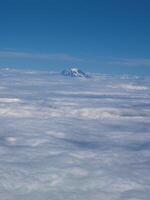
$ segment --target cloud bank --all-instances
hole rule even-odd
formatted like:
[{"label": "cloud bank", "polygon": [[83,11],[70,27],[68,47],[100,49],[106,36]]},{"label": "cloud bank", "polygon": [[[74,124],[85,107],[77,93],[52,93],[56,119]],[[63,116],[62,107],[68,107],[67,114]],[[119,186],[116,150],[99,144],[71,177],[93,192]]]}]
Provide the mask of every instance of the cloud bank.
[{"label": "cloud bank", "polygon": [[45,72],[32,71],[8,70],[0,70],[0,82],[1,86],[0,95],[0,193],[2,200],[38,200],[57,199],[62,200],[67,199],[72,200],[76,199],[87,200],[130,200],[137,199],[148,200],[150,195],[150,172],[149,168],[150,158],[150,127],[149,123],[150,119],[150,77],[100,76],[94,76],[90,79],[69,79],[62,76]]}]

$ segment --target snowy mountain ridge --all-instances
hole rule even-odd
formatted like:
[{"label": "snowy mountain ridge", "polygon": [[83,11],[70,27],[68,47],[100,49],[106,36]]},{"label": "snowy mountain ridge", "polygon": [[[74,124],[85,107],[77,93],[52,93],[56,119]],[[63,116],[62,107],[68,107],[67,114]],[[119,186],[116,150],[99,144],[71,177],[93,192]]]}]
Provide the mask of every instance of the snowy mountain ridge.
[{"label": "snowy mountain ridge", "polygon": [[76,77],[80,77],[89,78],[90,76],[85,73],[81,70],[77,68],[73,67],[63,70],[61,74],[64,76]]}]

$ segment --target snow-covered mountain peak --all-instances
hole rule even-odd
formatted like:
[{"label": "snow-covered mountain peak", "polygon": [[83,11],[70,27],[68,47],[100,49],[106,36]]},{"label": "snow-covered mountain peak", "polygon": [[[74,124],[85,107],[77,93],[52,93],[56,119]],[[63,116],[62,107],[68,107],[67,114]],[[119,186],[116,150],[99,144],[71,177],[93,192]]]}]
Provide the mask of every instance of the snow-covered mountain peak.
[{"label": "snow-covered mountain peak", "polygon": [[81,70],[77,68],[73,67],[72,67],[70,68],[69,68],[65,70],[62,71],[62,75],[66,76],[75,77],[84,77],[88,78],[89,76]]}]

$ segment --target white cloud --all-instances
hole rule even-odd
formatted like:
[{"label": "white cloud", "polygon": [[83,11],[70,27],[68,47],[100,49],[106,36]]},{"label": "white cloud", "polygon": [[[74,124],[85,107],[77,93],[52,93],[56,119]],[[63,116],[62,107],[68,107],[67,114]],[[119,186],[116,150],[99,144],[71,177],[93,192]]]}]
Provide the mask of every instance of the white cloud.
[{"label": "white cloud", "polygon": [[16,103],[21,102],[21,100],[17,98],[0,98],[0,103]]},{"label": "white cloud", "polygon": [[[20,119],[26,118],[30,118],[34,117],[36,119],[60,118],[71,118],[82,119],[86,120],[93,119],[103,121],[107,120],[111,120],[112,122],[116,122],[116,120],[121,120],[127,121],[125,120],[136,121],[143,121],[147,122],[150,120],[150,116],[149,109],[143,109],[142,111],[138,111],[133,109],[111,108],[76,108],[68,106],[69,107],[64,107],[48,108],[46,107],[39,110],[39,108],[34,106],[22,106],[24,105],[17,106],[12,106],[8,108],[0,108],[0,117],[7,117],[22,118]],[[63,137],[60,132],[60,135],[56,135],[55,137]],[[53,132],[49,132],[50,135],[53,136]]]},{"label": "white cloud", "polygon": [[90,200],[108,200],[139,199],[148,200],[150,195],[149,184],[150,171],[149,169],[150,141],[150,128],[149,124],[150,118],[150,101],[149,90],[150,78],[126,77],[97,76],[89,80],[84,81],[80,80],[68,79],[44,72],[36,73],[25,73],[25,71],[9,70],[2,70],[1,73],[5,79],[0,79],[0,84],[3,88],[0,94],[0,198],[10,200],[33,200],[58,199],[62,200],[67,199],[71,200],[75,199]]},{"label": "white cloud", "polygon": [[116,88],[120,88],[128,90],[146,90],[149,88],[147,86],[143,86],[130,84],[117,84],[119,85],[114,85],[110,87]]}]

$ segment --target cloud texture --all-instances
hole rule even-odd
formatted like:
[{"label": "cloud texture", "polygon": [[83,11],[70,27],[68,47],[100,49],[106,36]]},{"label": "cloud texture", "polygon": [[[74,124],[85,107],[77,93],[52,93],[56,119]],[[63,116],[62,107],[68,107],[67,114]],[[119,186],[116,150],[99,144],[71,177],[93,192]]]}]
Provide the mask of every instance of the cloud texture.
[{"label": "cloud texture", "polygon": [[94,76],[90,79],[76,79],[63,77],[57,74],[52,74],[48,72],[28,71],[4,69],[0,71],[0,127],[0,198],[3,200],[46,200],[50,199],[55,200],[62,200],[66,199],[73,200],[77,199],[86,200],[140,200],[149,200],[150,192],[150,125],[150,77],[106,76]]}]

